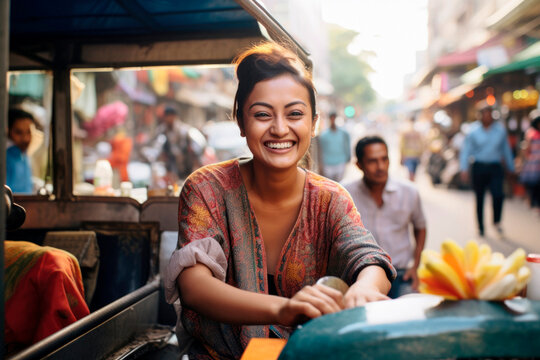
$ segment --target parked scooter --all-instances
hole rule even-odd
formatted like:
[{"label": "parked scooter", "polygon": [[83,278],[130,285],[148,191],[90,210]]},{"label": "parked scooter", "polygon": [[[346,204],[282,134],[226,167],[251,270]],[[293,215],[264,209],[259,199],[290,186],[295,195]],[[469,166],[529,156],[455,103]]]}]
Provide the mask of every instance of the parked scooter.
[{"label": "parked scooter", "polygon": [[434,185],[442,184],[447,186],[449,188],[456,188],[462,190],[468,189],[470,185],[463,182],[460,176],[459,155],[460,150],[465,137],[465,129],[461,129],[460,131],[453,135],[449,141],[446,141],[439,137],[433,140],[430,144],[429,148],[431,153],[428,160],[427,171]]},{"label": "parked scooter", "polygon": [[431,179],[432,183],[435,185],[442,183],[441,175],[446,165],[447,161],[444,155],[444,141],[440,138],[435,138],[429,145],[430,154],[429,156],[426,170]]}]

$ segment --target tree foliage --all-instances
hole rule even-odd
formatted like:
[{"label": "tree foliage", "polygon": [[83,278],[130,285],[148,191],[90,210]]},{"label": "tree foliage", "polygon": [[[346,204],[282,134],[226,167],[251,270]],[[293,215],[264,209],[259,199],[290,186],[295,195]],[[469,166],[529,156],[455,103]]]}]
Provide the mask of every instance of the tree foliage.
[{"label": "tree foliage", "polygon": [[339,98],[344,103],[364,107],[368,107],[374,103],[376,99],[376,94],[371,85],[367,77],[373,70],[363,58],[361,53],[357,55],[351,54],[348,50],[350,45],[359,33],[333,24],[329,26],[329,42],[331,71],[332,84],[334,88],[334,96]]}]

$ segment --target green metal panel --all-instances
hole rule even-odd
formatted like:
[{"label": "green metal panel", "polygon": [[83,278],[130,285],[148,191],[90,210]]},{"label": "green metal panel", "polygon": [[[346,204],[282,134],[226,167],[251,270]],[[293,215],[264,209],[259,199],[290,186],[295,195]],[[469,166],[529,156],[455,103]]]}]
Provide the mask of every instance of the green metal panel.
[{"label": "green metal panel", "polygon": [[503,66],[490,70],[483,75],[485,79],[486,78],[493,75],[498,74],[524,70],[527,69],[536,70],[540,68],[540,56],[536,57],[527,59],[519,61],[512,62]]},{"label": "green metal panel", "polygon": [[530,301],[526,299],[515,299],[508,303],[471,300],[457,301],[446,301],[428,306],[421,298],[411,298],[369,303],[368,306],[351,309],[313,319],[294,332],[280,355],[279,360],[297,359],[442,359],[495,357],[500,358],[540,358],[540,301]]},{"label": "green metal panel", "polygon": [[511,62],[507,64],[490,70],[485,73],[482,77],[486,78],[492,75],[511,72],[516,71],[527,69],[531,69],[531,70],[540,68],[540,40],[514,56]]}]

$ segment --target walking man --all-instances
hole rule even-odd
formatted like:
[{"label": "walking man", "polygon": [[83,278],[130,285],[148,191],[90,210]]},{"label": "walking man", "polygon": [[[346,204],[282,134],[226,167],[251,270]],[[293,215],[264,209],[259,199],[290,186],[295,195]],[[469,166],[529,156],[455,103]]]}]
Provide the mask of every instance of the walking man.
[{"label": "walking man", "polygon": [[406,125],[406,128],[400,133],[400,145],[401,163],[407,168],[409,175],[409,179],[414,182],[415,179],[416,171],[419,164],[423,151],[423,136],[414,126],[415,118],[411,117]]},{"label": "walking man", "polygon": [[351,158],[350,137],[347,131],[337,127],[336,122],[337,114],[333,112],[329,114],[330,123],[330,127],[320,134],[318,141],[319,147],[318,151],[320,167],[320,173],[324,176],[338,182],[342,179],[347,165]]},{"label": "walking man", "polygon": [[514,162],[505,127],[498,121],[494,121],[492,114],[493,108],[482,100],[477,107],[481,121],[473,123],[472,129],[467,135],[460,153],[460,170],[463,183],[470,180],[476,199],[476,212],[479,235],[483,237],[485,232],[483,214],[485,193],[488,187],[492,195],[493,215],[493,223],[497,233],[502,234],[501,220],[504,196],[503,183],[506,170],[514,173]]},{"label": "walking man", "polygon": [[[418,286],[417,269],[419,265],[421,253],[424,247],[426,235],[426,223],[422,208],[419,194],[413,183],[407,180],[389,178],[388,170],[389,166],[388,148],[386,143],[380,136],[368,136],[359,140],[356,146],[357,165],[364,174],[363,178],[344,185],[351,195],[357,208],[361,215],[364,225],[373,235],[380,246],[388,252],[397,271],[397,277],[394,281],[388,296],[394,298],[416,291]],[[415,247],[411,242],[409,229],[412,225],[414,235]]]}]

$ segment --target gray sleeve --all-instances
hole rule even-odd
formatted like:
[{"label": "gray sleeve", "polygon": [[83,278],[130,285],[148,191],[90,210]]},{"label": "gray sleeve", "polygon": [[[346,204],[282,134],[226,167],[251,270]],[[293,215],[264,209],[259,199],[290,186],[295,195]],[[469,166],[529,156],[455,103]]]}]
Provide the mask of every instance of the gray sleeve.
[{"label": "gray sleeve", "polygon": [[206,265],[212,272],[214,277],[225,282],[225,277],[227,265],[227,261],[222,248],[216,239],[208,237],[190,243],[181,248],[174,251],[164,273],[164,277],[163,281],[166,301],[169,303],[173,303],[179,298],[179,294],[176,281],[181,272],[186,268],[199,263]]}]

